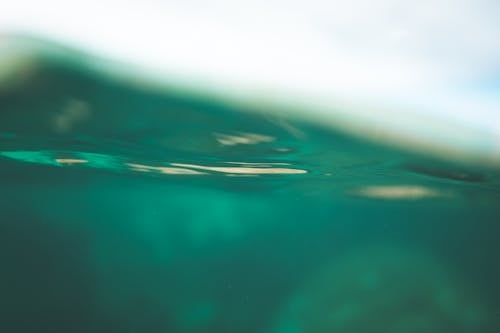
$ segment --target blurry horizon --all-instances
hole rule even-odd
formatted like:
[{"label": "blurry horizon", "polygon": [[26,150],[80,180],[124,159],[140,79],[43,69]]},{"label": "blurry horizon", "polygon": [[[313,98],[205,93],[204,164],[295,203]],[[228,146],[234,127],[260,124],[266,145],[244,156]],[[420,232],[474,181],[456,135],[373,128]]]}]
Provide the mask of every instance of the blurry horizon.
[{"label": "blurry horizon", "polygon": [[143,2],[93,1],[70,3],[55,0],[33,3],[22,0],[6,4],[0,13],[0,36],[20,33],[55,41],[100,56],[137,66],[145,76],[152,75],[159,80],[255,105],[298,106],[305,117],[352,130],[368,137],[377,137],[386,132],[389,139],[396,137],[419,142],[428,150],[435,143],[443,144],[449,152],[456,146],[468,154],[476,151],[495,161],[500,160],[500,44],[497,37],[500,32],[500,21],[496,18],[500,5],[492,1],[452,0],[408,2],[400,0],[385,0],[376,4],[366,0],[342,1],[259,1],[247,2],[219,1],[205,2],[147,1]]}]

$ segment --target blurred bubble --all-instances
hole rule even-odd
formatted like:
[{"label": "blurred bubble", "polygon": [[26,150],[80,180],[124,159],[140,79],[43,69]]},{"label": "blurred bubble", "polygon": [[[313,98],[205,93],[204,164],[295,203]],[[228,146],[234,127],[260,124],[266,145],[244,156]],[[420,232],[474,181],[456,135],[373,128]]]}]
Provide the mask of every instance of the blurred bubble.
[{"label": "blurred bubble", "polygon": [[61,111],[54,116],[52,120],[52,126],[54,131],[61,134],[65,134],[71,132],[74,128],[76,126],[88,120],[92,114],[89,104],[84,101],[76,99],[70,99],[66,101],[66,102]]}]

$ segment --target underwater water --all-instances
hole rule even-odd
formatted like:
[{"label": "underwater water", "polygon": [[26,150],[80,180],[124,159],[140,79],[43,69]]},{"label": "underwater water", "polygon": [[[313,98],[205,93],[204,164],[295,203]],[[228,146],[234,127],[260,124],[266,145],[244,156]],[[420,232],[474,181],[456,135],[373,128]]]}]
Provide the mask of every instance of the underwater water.
[{"label": "underwater water", "polygon": [[294,120],[266,110],[249,110],[208,98],[164,91],[99,75],[81,66],[43,59],[0,87],[0,332],[22,332],[321,333],[418,333],[500,332],[500,218],[500,174],[497,170],[476,165],[463,165],[370,142],[305,121]]}]

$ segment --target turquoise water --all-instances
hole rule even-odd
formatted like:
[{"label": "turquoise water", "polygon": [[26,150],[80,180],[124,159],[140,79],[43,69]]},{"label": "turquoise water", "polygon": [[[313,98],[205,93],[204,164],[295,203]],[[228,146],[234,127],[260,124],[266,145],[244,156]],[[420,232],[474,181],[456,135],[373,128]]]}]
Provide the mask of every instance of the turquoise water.
[{"label": "turquoise water", "polygon": [[362,140],[303,121],[293,120],[265,110],[252,110],[200,96],[161,91],[134,82],[111,79],[78,64],[40,58],[0,87],[0,292],[0,332],[151,332],[328,333],[498,332],[500,328],[499,246],[500,179],[498,170],[471,164],[462,165]]}]

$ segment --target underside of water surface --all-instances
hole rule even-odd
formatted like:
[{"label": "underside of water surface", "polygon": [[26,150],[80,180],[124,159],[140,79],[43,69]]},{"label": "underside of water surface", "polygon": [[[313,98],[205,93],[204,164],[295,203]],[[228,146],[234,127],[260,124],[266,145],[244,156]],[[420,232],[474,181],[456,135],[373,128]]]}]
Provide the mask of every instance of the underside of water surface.
[{"label": "underside of water surface", "polygon": [[0,332],[111,332],[366,333],[462,333],[499,331],[500,291],[499,245],[500,175],[497,166],[480,161],[453,159],[454,154],[438,156],[385,141],[354,135],[349,131],[257,105],[248,105],[201,93],[190,93],[176,88],[161,89],[138,78],[110,76],[83,60],[86,56],[55,48],[59,51],[48,54],[33,52],[8,64],[0,79]]}]

